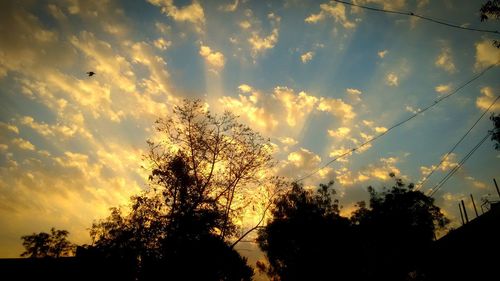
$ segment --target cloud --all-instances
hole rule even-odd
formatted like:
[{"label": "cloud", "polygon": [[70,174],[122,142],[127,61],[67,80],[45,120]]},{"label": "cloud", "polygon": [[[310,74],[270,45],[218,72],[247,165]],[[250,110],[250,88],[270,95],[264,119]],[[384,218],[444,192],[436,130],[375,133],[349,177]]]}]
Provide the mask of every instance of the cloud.
[{"label": "cloud", "polygon": [[[493,88],[489,87],[484,87],[480,89],[481,95],[476,100],[476,107],[482,110],[486,110],[493,102],[496,98],[497,96],[494,91]],[[500,110],[500,105],[498,102],[494,104],[490,110],[490,111],[494,112]]]},{"label": "cloud", "polygon": [[156,95],[163,95],[167,100],[172,98],[170,92],[169,74],[166,67],[167,64],[163,58],[163,57],[156,55],[152,46],[145,42],[136,42],[130,46],[130,56],[133,60],[133,62],[146,66],[149,73],[149,78],[142,78],[141,85],[148,93]]},{"label": "cloud", "polygon": [[[134,144],[146,137],[144,132],[158,116],[164,116],[176,99],[170,92],[169,76],[165,58],[157,54],[171,43],[163,39],[150,42],[136,42],[129,34],[125,25],[115,26],[112,21],[121,10],[118,6],[114,11],[105,12],[113,1],[74,0],[66,7],[60,6],[58,1],[40,12],[43,16],[32,14],[28,10],[36,6],[6,4],[0,1],[0,26],[9,26],[9,33],[0,32],[0,76],[13,88],[12,97],[25,110],[6,112],[3,120],[8,123],[0,123],[0,149],[5,151],[0,168],[0,220],[10,233],[15,233],[16,240],[23,234],[42,230],[52,225],[70,230],[75,242],[88,243],[88,233],[85,229],[96,219],[108,214],[108,208],[127,202],[130,195],[140,192],[146,181],[140,171],[140,151],[118,143],[122,140]],[[6,231],[2,231],[0,245],[12,245],[4,241]],[[85,72],[93,70],[98,74],[92,77],[86,77]],[[109,16],[109,25],[100,25]],[[158,25],[167,32],[168,26]],[[15,135],[21,131],[22,137]],[[2,255],[7,250],[1,249]]]},{"label": "cloud", "polygon": [[454,64],[451,52],[451,48],[447,47],[442,47],[441,52],[437,57],[435,61],[435,66],[444,70],[451,74],[455,73],[457,70],[455,64]]},{"label": "cloud", "polygon": [[252,32],[252,34],[248,41],[251,45],[252,53],[254,56],[267,50],[270,49],[274,48],[274,47],[278,41],[279,36],[279,32],[278,28],[274,28],[271,33],[267,36],[263,37],[256,31]]},{"label": "cloud", "polygon": [[266,132],[273,131],[279,123],[279,122],[275,117],[271,110],[265,107],[266,103],[261,101],[261,94],[258,92],[249,92],[244,92],[236,98],[228,96],[225,96],[219,99],[219,103],[223,106],[223,108],[233,112],[237,112],[241,116],[250,124],[257,127],[257,129]]},{"label": "cloud", "polygon": [[362,120],[362,122],[365,126],[369,126],[370,127],[374,125],[374,121],[366,120]]},{"label": "cloud", "polygon": [[244,20],[240,22],[239,25],[242,29],[249,29],[252,25],[248,20]]},{"label": "cloud", "polygon": [[[106,168],[113,168],[115,164],[105,167],[99,158],[94,160],[88,155],[69,151],[65,151],[62,155],[52,158],[48,155],[35,161],[23,161],[19,163],[11,161],[5,166],[0,166],[0,187],[2,191],[0,203],[0,219],[3,224],[16,239],[25,233],[37,232],[52,226],[69,230],[71,234],[70,239],[74,242],[80,244],[89,243],[88,226],[96,219],[102,218],[109,213],[109,207],[125,204],[131,195],[139,193],[144,182],[140,183],[134,172],[140,165],[140,152],[132,150],[122,146],[116,146],[109,150],[119,152],[114,155],[116,165],[122,163],[127,169],[128,173],[117,175],[106,172]],[[22,247],[20,243],[5,240],[9,237],[2,237],[2,244],[12,243],[20,247],[13,246],[2,250],[2,255],[8,253],[13,256],[19,253]],[[136,159],[129,159],[130,155],[134,155]]]},{"label": "cloud", "polygon": [[[432,170],[437,169],[444,172],[454,168],[455,167],[459,165],[456,161],[456,154],[452,153],[450,153],[447,158],[443,161],[439,167],[438,169],[436,165],[426,166],[421,166],[420,169],[422,176],[428,176]],[[443,159],[444,155],[443,155],[441,159]]]},{"label": "cloud", "polygon": [[[377,164],[370,164],[355,172],[344,167],[335,170],[334,175],[336,180],[340,185],[347,186],[352,186],[352,185],[370,181],[385,181],[390,179],[389,173],[395,173],[398,177],[405,178],[404,176],[396,165],[400,160],[396,157],[389,157],[385,158],[380,158]],[[347,149],[344,153],[348,151]]]},{"label": "cloud", "polygon": [[197,1],[193,1],[191,4],[184,6],[180,8],[174,5],[174,0],[148,0],[148,2],[152,4],[161,8],[161,12],[172,18],[174,20],[180,22],[186,22],[190,23],[194,25],[196,31],[200,33],[203,32],[204,27],[205,23],[205,16],[203,8]]},{"label": "cloud", "polygon": [[361,5],[366,4],[371,4],[371,3],[380,5],[385,9],[391,10],[395,10],[404,8],[406,4],[406,0],[357,0],[356,3]]},{"label": "cloud", "polygon": [[328,130],[329,135],[336,138],[344,138],[349,135],[349,134],[351,131],[351,129],[347,127],[340,127],[336,130]]},{"label": "cloud", "polygon": [[362,94],[362,92],[360,90],[352,88],[348,88],[347,87],[346,92],[351,95],[358,96]]},{"label": "cloud", "polygon": [[68,19],[67,18],[67,17],[64,13],[57,5],[53,4],[49,4],[48,6],[50,14],[56,19],[60,21]]},{"label": "cloud", "polygon": [[346,103],[342,99],[325,98],[321,97],[317,106],[317,110],[330,113],[344,121],[352,119],[356,116],[352,106]]},{"label": "cloud", "polygon": [[13,139],[12,140],[12,144],[16,145],[18,147],[23,150],[35,151],[35,146],[29,141],[22,138],[15,138]]},{"label": "cloud", "polygon": [[298,141],[290,137],[281,137],[280,139],[279,137],[280,142],[286,145],[293,146],[299,143],[298,142]]},{"label": "cloud", "polygon": [[274,96],[281,104],[285,108],[286,114],[286,120],[288,125],[292,127],[297,125],[297,123],[302,123],[304,119],[313,109],[317,101],[316,97],[309,95],[303,91],[299,92],[297,96],[292,89],[285,87],[276,87],[274,90]]},{"label": "cloud", "polygon": [[12,71],[29,73],[35,75],[45,64],[49,64],[56,59],[61,66],[66,66],[69,58],[67,44],[59,43],[60,34],[54,30],[45,27],[36,15],[30,13],[20,5],[15,5],[5,1],[0,1],[0,26],[9,27],[9,32],[0,32],[1,51],[0,52],[0,78],[6,76]]},{"label": "cloud", "polygon": [[321,158],[317,155],[306,149],[302,148],[301,148],[297,151],[293,152],[288,155],[288,161],[296,167],[305,168],[303,169],[309,170],[314,168],[321,162]]},{"label": "cloud", "polygon": [[436,92],[442,95],[447,94],[449,91],[450,93],[451,88],[451,84],[441,84],[437,86],[436,85],[435,90]]},{"label": "cloud", "polygon": [[309,115],[315,112],[327,112],[338,118],[342,123],[352,119],[356,116],[352,106],[339,99],[326,98],[313,96],[303,91],[297,93],[291,88],[280,86],[274,88],[272,94],[265,94],[258,91],[246,84],[238,86],[241,93],[237,98],[228,96],[222,97],[219,101],[224,108],[240,114],[248,120],[252,126],[256,126],[267,133],[273,132],[280,125],[287,125],[287,127],[280,126],[280,133],[289,136],[299,133]]},{"label": "cloud", "polygon": [[305,19],[305,22],[313,24],[323,20],[327,17],[332,17],[336,23],[340,23],[344,28],[349,29],[355,28],[356,24],[348,19],[346,15],[346,10],[345,5],[339,3],[335,3],[331,2],[332,3],[320,4],[320,12],[316,14],[312,14]]},{"label": "cloud", "polygon": [[476,49],[475,62],[475,68],[478,69],[488,67],[494,64],[498,64],[500,61],[500,49],[494,47],[490,40],[486,39],[475,44]]},{"label": "cloud", "polygon": [[474,187],[479,189],[483,189],[487,188],[488,185],[484,182],[476,179],[474,177],[468,176],[464,178],[468,180],[469,180]]},{"label": "cloud", "polygon": [[375,127],[374,129],[376,133],[383,133],[387,131],[388,129],[384,127]]},{"label": "cloud", "polygon": [[301,61],[305,64],[306,63],[310,61],[313,57],[315,53],[311,51],[309,51],[305,53],[300,56]]},{"label": "cloud", "polygon": [[224,55],[220,52],[218,52],[212,51],[210,47],[201,44],[199,54],[204,58],[206,63],[208,64],[209,68],[217,72],[218,71],[222,69],[224,67],[225,61]]},{"label": "cloud", "polygon": [[171,46],[172,42],[163,38],[158,38],[153,42],[154,46],[161,50],[165,50],[169,47]]},{"label": "cloud", "polygon": [[[77,132],[83,137],[87,139],[92,139],[93,137],[91,133],[83,126],[83,121],[69,122],[72,124],[68,125],[59,123],[58,124],[50,125],[43,122],[39,122],[35,121],[33,117],[29,116],[23,116],[19,121],[20,124],[24,125],[29,127],[41,135],[50,139],[56,137],[63,139],[72,138]],[[84,118],[81,115],[80,118]],[[71,119],[74,121],[74,118]]]},{"label": "cloud", "polygon": [[[352,155],[353,150],[351,149],[353,148],[347,148],[343,146],[341,146],[337,148],[331,150],[329,154],[329,157],[334,158],[344,155]],[[336,160],[340,162],[346,162],[348,161],[347,158],[340,158]],[[352,153],[349,153],[350,152]]]},{"label": "cloud", "polygon": [[297,150],[292,152],[287,155],[287,159],[280,162],[276,174],[282,176],[287,177],[291,179],[293,178],[297,178],[298,175],[303,175],[309,173],[318,168],[321,162],[321,157],[305,148],[300,148]]},{"label": "cloud", "polygon": [[127,21],[122,8],[118,5],[119,1],[82,0],[72,0],[68,1],[51,1],[56,2],[51,9],[49,5],[49,12],[58,20],[60,25],[68,25],[69,20],[73,20],[77,16],[80,20],[85,23],[85,29],[90,30],[100,30],[112,35],[120,38],[127,35],[129,31],[124,23]]},{"label": "cloud", "polygon": [[[260,55],[264,54],[267,51],[274,48],[278,42],[279,38],[281,17],[272,12],[268,13],[266,19],[269,24],[264,25],[264,19],[257,18],[250,8],[244,10],[243,15],[244,18],[238,20],[238,26],[241,28],[240,32],[229,37],[229,41],[235,45],[239,45],[237,49],[239,53],[240,51],[248,51],[241,49],[247,46],[240,45],[240,42],[246,42],[253,62],[256,63],[256,58]],[[242,59],[247,60],[244,57]]]},{"label": "cloud", "polygon": [[399,78],[395,73],[391,72],[386,75],[386,80],[385,80],[387,85],[392,86],[398,86],[399,84]]},{"label": "cloud", "polygon": [[246,84],[240,84],[242,85],[238,86],[238,88],[241,92],[246,93],[248,93],[252,91],[252,87]]},{"label": "cloud", "polygon": [[0,128],[14,133],[17,134],[19,134],[19,130],[17,126],[10,124],[2,122],[0,122]]},{"label": "cloud", "polygon": [[421,111],[421,109],[419,108],[415,108],[409,105],[406,105],[405,110],[414,114],[415,114]]},{"label": "cloud", "polygon": [[160,22],[155,22],[155,27],[161,35],[168,35],[171,31],[171,27],[168,25],[164,23]]},{"label": "cloud", "polygon": [[360,97],[362,93],[360,90],[353,88],[347,88],[346,91],[347,94],[352,98],[355,103],[356,101],[356,103],[361,101],[361,97]]},{"label": "cloud", "polygon": [[239,0],[234,0],[234,3],[229,3],[225,5],[220,5],[218,9],[225,12],[233,12],[237,10],[239,4]]},{"label": "cloud", "polygon": [[77,36],[72,36],[70,39],[71,44],[79,50],[92,61],[88,64],[94,67],[93,71],[94,71],[101,77],[107,78],[108,81],[113,81],[123,90],[127,92],[133,92],[136,90],[135,75],[130,64],[124,56],[117,55],[111,44],[97,38],[92,32],[83,31]]},{"label": "cloud", "polygon": [[380,58],[384,58],[388,53],[388,50],[381,50],[383,51],[379,51],[377,54]]}]

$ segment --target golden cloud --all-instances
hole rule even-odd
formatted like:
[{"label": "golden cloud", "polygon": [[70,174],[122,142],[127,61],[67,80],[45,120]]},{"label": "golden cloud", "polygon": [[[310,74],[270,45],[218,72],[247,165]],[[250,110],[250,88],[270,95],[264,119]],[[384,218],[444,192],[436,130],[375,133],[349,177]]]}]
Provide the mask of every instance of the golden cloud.
[{"label": "golden cloud", "polygon": [[315,53],[311,51],[309,51],[305,53],[300,56],[301,61],[305,64],[306,63],[310,61],[313,57]]},{"label": "golden cloud", "polygon": [[330,113],[339,118],[344,122],[348,120],[352,119],[357,115],[354,111],[352,106],[346,103],[340,99],[326,98],[320,97],[317,107],[317,110]]},{"label": "golden cloud", "polygon": [[391,72],[386,75],[386,84],[390,86],[398,86],[399,84],[399,78],[395,73]]},{"label": "golden cloud", "polygon": [[16,146],[23,150],[35,151],[35,146],[29,141],[22,138],[15,138],[10,142]]},{"label": "golden cloud", "polygon": [[475,64],[475,68],[478,69],[488,67],[492,65],[500,63],[500,49],[493,47],[491,40],[486,39],[482,41],[475,44],[476,49]]},{"label": "golden cloud", "polygon": [[451,74],[456,72],[457,70],[452,58],[451,49],[450,47],[442,47],[441,52],[436,59],[435,62],[436,67],[440,68],[446,71]]},{"label": "golden cloud", "polygon": [[224,55],[220,52],[218,52],[212,51],[210,47],[201,44],[199,54],[204,58],[206,63],[208,64],[209,68],[217,72],[218,71],[222,69],[224,67],[225,61]]},{"label": "golden cloud", "polygon": [[[493,88],[489,87],[484,87],[480,89],[481,95],[476,100],[476,107],[482,110],[487,110],[496,98],[496,94],[494,92]],[[492,111],[496,111],[500,110],[500,105],[499,103],[495,103],[491,108],[490,110]]]},{"label": "golden cloud", "polygon": [[440,94],[443,95],[447,93],[451,90],[451,84],[441,84],[435,87],[435,91]]},{"label": "golden cloud", "polygon": [[347,29],[353,29],[356,25],[354,22],[349,20],[346,15],[346,9],[344,4],[330,2],[332,3],[320,4],[320,12],[316,14],[312,14],[305,19],[305,22],[310,23],[316,23],[323,20],[327,17],[332,17],[336,23],[340,23],[343,27]]},{"label": "golden cloud", "polygon": [[193,1],[191,4],[183,6],[182,8],[175,6],[173,0],[148,0],[148,2],[152,4],[161,8],[162,13],[163,13],[174,20],[180,22],[186,22],[190,23],[194,25],[196,31],[200,33],[203,32],[205,21],[205,17],[203,7],[197,1]]}]

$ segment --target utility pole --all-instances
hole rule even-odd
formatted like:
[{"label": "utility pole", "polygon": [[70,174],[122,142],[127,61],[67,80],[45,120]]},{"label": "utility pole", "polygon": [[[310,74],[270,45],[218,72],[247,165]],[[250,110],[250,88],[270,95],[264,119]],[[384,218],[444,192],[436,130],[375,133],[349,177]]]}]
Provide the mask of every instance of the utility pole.
[{"label": "utility pole", "polygon": [[460,213],[462,224],[463,226],[465,224],[463,215],[462,208],[460,203],[458,203],[459,208],[460,212]]},{"label": "utility pole", "polygon": [[474,199],[472,194],[470,194],[470,195],[474,209],[476,215],[476,219],[479,215],[475,204]]},{"label": "utility pole", "polygon": [[466,223],[469,223],[469,221],[467,213],[464,202],[462,199],[461,202],[463,209],[464,214]]},{"label": "utility pole", "polygon": [[500,198],[500,191],[497,183],[495,178],[493,178],[494,183],[498,194]]}]

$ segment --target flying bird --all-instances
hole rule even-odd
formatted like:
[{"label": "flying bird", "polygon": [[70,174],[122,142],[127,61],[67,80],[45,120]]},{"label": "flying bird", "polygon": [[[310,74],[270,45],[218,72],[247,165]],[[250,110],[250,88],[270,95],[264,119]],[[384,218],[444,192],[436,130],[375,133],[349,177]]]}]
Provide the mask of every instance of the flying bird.
[{"label": "flying bird", "polygon": [[90,77],[96,74],[95,72],[91,71],[85,73],[88,74],[89,78]]}]

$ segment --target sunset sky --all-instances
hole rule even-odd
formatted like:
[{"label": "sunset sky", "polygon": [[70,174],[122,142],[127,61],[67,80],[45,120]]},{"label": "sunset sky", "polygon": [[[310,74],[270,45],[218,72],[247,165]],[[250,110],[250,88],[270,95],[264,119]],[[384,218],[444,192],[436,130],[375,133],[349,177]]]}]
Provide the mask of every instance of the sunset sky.
[{"label": "sunset sky", "polygon": [[[165,116],[184,98],[202,98],[213,112],[229,110],[240,116],[240,120],[270,139],[275,148],[276,174],[292,179],[308,174],[348,149],[354,148],[449,93],[500,60],[500,51],[490,44],[498,35],[457,29],[402,15],[374,12],[328,1],[270,0],[175,1],[171,0],[47,0],[0,1],[0,257],[17,257],[23,251],[20,236],[56,228],[70,230],[70,241],[81,244],[90,242],[88,230],[94,220],[105,217],[110,207],[127,203],[129,197],[146,187],[147,172],[140,167],[156,118]],[[500,93],[500,68],[494,66],[478,79],[452,96],[350,156],[340,159],[304,181],[306,187],[333,179],[345,215],[349,215],[355,202],[367,199],[366,186],[379,188],[392,183],[387,174],[394,172],[408,182],[419,182],[470,127]],[[478,206],[482,197],[496,198],[493,177],[499,179],[500,151],[496,151],[488,139],[435,196],[436,202],[456,226],[459,222],[457,203],[473,194]],[[466,27],[500,30],[499,22],[480,23],[478,10],[483,1],[433,0],[356,0],[358,4],[398,11],[410,11]],[[492,126],[488,112],[455,151],[422,187],[423,192],[432,187],[476,145]],[[491,108],[500,114],[500,102]],[[96,75],[88,78],[86,71],[95,71]],[[469,207],[469,218],[475,216]]]}]

